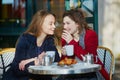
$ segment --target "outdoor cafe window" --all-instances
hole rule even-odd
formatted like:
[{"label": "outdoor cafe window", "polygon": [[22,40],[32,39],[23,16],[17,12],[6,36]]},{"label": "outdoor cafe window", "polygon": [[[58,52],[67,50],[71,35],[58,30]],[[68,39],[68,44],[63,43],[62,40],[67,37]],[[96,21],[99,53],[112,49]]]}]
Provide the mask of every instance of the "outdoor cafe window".
[{"label": "outdoor cafe window", "polygon": [[94,21],[96,21],[97,24],[97,19],[94,15],[98,13],[96,12],[95,14],[95,9],[93,5],[95,5],[94,2],[96,1],[92,0],[1,0],[0,3],[0,13],[1,11],[0,20],[0,28],[2,24],[3,27],[7,26],[22,27],[28,26],[28,25],[30,22],[33,14],[38,10],[42,9],[46,9],[51,11],[55,13],[56,15],[57,13],[57,18],[58,20],[56,21],[61,22],[62,20],[62,15],[65,10],[69,10],[73,8],[73,9],[76,8],[81,8],[87,12],[87,16],[86,17],[88,18],[86,18],[89,24],[92,28],[96,26]]},{"label": "outdoor cafe window", "polygon": [[1,11],[0,19],[0,23],[1,27],[10,26],[16,26],[17,27],[18,26],[25,27],[26,20],[25,19],[26,15],[25,15],[26,1],[27,0],[1,0],[0,3],[0,13]]}]

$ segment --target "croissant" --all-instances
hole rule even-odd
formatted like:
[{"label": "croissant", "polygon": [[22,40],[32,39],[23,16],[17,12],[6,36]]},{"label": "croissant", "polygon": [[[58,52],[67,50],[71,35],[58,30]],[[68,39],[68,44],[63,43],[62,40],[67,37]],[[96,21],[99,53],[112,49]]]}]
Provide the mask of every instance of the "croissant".
[{"label": "croissant", "polygon": [[58,65],[69,65],[76,64],[78,62],[74,59],[68,58],[67,57],[58,62]]}]

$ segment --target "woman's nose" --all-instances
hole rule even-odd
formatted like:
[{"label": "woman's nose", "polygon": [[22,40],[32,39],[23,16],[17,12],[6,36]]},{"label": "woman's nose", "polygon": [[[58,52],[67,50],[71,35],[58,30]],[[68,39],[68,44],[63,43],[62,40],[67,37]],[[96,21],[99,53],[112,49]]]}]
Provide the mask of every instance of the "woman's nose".
[{"label": "woman's nose", "polygon": [[67,29],[67,25],[63,25],[63,28],[66,29]]},{"label": "woman's nose", "polygon": [[52,27],[55,28],[56,28],[55,24],[54,23]]}]

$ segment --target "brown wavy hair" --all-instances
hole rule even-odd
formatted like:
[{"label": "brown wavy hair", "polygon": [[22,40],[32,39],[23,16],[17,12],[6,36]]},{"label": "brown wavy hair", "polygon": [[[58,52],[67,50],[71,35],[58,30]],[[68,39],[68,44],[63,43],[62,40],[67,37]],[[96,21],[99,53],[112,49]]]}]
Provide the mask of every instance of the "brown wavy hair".
[{"label": "brown wavy hair", "polygon": [[84,29],[90,29],[90,28],[87,23],[85,19],[85,14],[83,10],[81,9],[72,9],[70,10],[69,10],[65,12],[64,13],[62,17],[65,18],[63,17],[67,16],[74,21],[79,25],[79,33]]}]

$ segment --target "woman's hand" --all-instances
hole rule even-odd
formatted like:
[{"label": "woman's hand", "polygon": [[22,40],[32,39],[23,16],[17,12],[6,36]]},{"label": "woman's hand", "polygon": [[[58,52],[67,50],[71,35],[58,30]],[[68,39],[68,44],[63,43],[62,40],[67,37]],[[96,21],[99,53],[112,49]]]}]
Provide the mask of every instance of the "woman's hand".
[{"label": "woman's hand", "polygon": [[61,50],[61,54],[64,55],[66,55],[66,50],[64,45]]},{"label": "woman's hand", "polygon": [[37,55],[39,56],[34,58],[23,60],[19,63],[19,69],[23,71],[25,70],[25,65],[33,61],[34,61],[35,65],[37,65],[41,64],[44,56],[45,56],[45,52],[43,52],[39,55]]},{"label": "woman's hand", "polygon": [[19,69],[23,71],[25,69],[25,65],[33,61],[35,61],[35,58],[31,58],[31,59],[22,60],[19,64]]},{"label": "woman's hand", "polygon": [[42,64],[43,59],[46,53],[44,52],[42,52],[42,53],[38,55],[39,64],[37,65]]},{"label": "woman's hand", "polygon": [[63,30],[62,37],[68,44],[73,38],[71,34],[66,30]]},{"label": "woman's hand", "polygon": [[19,64],[19,69],[23,71],[24,70],[25,66],[27,63],[27,61],[26,60],[22,60]]}]

